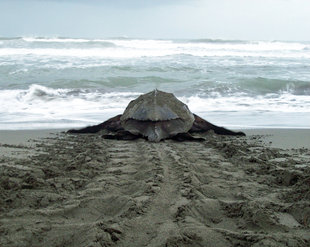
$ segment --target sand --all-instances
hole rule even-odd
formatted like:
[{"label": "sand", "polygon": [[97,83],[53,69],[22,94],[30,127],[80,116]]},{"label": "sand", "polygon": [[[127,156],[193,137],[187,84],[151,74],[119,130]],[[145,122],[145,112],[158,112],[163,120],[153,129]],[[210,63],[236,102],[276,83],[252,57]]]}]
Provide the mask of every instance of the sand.
[{"label": "sand", "polygon": [[12,247],[31,246],[75,247],[80,246],[208,246],[212,247],[247,246],[257,247],[262,246],[310,246],[310,141],[300,144],[297,139],[310,134],[310,130],[302,130],[303,132],[287,138],[288,130],[274,130],[273,135],[263,130],[250,130],[248,137],[223,137],[211,133],[201,135],[207,139],[205,142],[177,142],[169,140],[158,143],[151,143],[144,140],[128,141],[104,140],[100,134],[86,135],[68,135],[63,133],[49,134],[51,132],[0,132],[0,246]]},{"label": "sand", "polygon": [[287,149],[290,148],[306,148],[310,149],[310,129],[287,129],[283,128],[281,129],[251,129],[241,130],[243,131],[249,136],[256,135],[260,135],[264,137],[263,139],[264,143],[272,147]]}]

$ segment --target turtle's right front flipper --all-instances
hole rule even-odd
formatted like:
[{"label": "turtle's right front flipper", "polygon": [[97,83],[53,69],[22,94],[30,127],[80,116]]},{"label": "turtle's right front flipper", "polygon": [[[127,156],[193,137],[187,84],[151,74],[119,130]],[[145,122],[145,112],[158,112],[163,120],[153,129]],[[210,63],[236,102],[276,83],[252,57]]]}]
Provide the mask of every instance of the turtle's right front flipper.
[{"label": "turtle's right front flipper", "polygon": [[223,135],[231,135],[240,136],[244,136],[246,135],[242,132],[235,132],[225,128],[214,125],[200,117],[195,114],[194,113],[195,120],[192,127],[189,132],[193,133],[194,132],[206,132],[210,130],[213,130],[216,134]]}]

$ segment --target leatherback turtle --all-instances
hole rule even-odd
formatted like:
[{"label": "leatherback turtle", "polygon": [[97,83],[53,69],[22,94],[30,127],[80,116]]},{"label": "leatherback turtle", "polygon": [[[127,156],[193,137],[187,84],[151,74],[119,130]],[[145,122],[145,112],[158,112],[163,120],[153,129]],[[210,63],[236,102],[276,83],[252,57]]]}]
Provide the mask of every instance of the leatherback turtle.
[{"label": "leatherback turtle", "polygon": [[136,99],[130,102],[122,115],[118,115],[98,125],[92,126],[77,130],[69,130],[68,133],[95,133],[101,130],[107,130],[115,133],[113,134],[103,135],[104,138],[109,139],[130,140],[142,137],[154,142],[158,142],[169,138],[181,141],[186,140],[194,140],[201,141],[205,139],[201,138],[195,138],[189,133],[198,132],[205,132],[211,130],[218,134],[225,135],[246,135],[242,132],[235,132],[212,124],[192,113],[184,103],[179,100],[171,93],[167,93],[156,89],[148,93],[141,95]]}]

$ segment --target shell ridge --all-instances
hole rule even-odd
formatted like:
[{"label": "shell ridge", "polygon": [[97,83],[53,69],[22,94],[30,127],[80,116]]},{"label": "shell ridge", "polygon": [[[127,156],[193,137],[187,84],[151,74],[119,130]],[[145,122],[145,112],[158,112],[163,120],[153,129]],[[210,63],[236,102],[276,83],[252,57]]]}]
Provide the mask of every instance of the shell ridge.
[{"label": "shell ridge", "polygon": [[134,134],[141,134],[147,137],[151,141],[159,141],[168,137],[181,133],[186,133],[191,128],[194,121],[194,116],[189,109],[186,104],[177,99],[173,94],[160,91],[156,89],[148,93],[141,95],[135,100],[131,101],[125,110],[121,118],[121,124],[124,129]]}]

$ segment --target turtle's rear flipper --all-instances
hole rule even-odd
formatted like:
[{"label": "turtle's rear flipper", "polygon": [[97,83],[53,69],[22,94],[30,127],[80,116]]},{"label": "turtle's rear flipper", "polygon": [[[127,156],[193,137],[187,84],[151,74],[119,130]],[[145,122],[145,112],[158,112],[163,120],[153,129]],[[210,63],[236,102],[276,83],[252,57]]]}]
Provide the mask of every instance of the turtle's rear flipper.
[{"label": "turtle's rear flipper", "polygon": [[127,131],[118,131],[116,134],[112,135],[106,134],[108,135],[103,135],[101,136],[105,139],[109,139],[124,140],[134,140],[139,138],[142,137],[138,135],[134,135]]},{"label": "turtle's rear flipper", "polygon": [[203,138],[197,138],[192,136],[191,134],[187,133],[180,133],[170,138],[173,140],[180,141],[197,141],[202,142],[200,141],[205,141],[205,139]]},{"label": "turtle's rear flipper", "polygon": [[244,136],[246,135],[242,132],[236,132],[229,130],[225,128],[214,125],[198,116],[194,114],[195,120],[191,129],[190,130],[191,133],[196,132],[206,132],[210,130],[213,130],[216,134],[223,135],[231,135],[240,136]]}]

